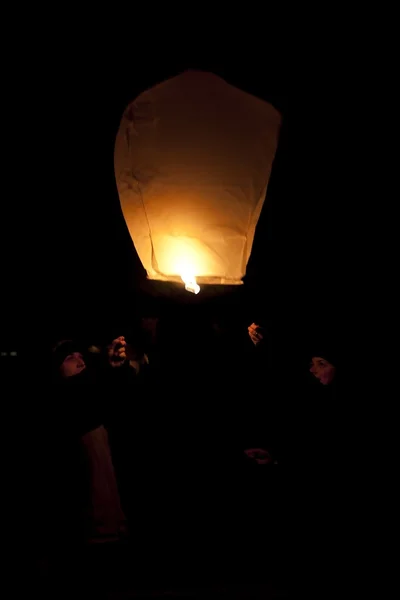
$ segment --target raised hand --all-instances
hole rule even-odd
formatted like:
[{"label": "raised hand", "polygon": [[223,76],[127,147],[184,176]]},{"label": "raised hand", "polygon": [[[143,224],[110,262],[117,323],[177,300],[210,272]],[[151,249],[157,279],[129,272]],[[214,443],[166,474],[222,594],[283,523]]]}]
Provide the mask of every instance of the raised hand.
[{"label": "raised hand", "polygon": [[259,325],[253,323],[248,327],[248,331],[250,338],[254,345],[256,345],[260,343],[264,338],[264,336],[262,330]]},{"label": "raised hand", "polygon": [[124,336],[119,336],[118,338],[114,339],[108,347],[108,356],[109,364],[113,367],[118,367],[122,366],[125,362],[127,357],[126,354],[126,342]]}]

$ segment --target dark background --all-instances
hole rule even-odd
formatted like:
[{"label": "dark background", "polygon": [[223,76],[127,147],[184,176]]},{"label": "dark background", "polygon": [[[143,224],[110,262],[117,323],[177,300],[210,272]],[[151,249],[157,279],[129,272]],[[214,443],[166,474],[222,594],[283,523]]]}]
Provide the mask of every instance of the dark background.
[{"label": "dark background", "polygon": [[[135,330],[142,316],[179,313],[182,309],[224,315],[246,325],[255,320],[266,320],[307,330],[320,327],[321,318],[332,322],[345,312],[347,302],[343,271],[346,266],[345,233],[350,192],[346,186],[344,165],[346,152],[342,120],[347,99],[344,81],[335,76],[335,68],[322,75],[301,65],[294,56],[289,61],[283,60],[282,48],[269,55],[267,50],[237,57],[227,52],[223,57],[184,53],[178,60],[159,54],[153,61],[148,57],[135,60],[135,52],[109,55],[93,50],[67,52],[52,65],[48,55],[46,62],[31,68],[25,82],[26,95],[14,108],[26,138],[13,136],[13,172],[9,181],[19,181],[11,206],[15,209],[13,234],[7,238],[9,289],[3,311],[3,345],[16,346],[37,335],[47,344],[62,336],[107,337]],[[144,90],[188,68],[210,70],[240,88],[270,102],[282,113],[283,119],[278,149],[263,210],[260,218],[244,285],[233,289],[217,287],[204,288],[197,297],[174,285],[148,282],[124,222],[115,185],[113,163],[114,142],[123,109]],[[25,198],[22,210],[18,194]]]},{"label": "dark background", "polygon": [[[43,60],[26,58],[26,67],[18,72],[19,88],[7,87],[11,108],[3,113],[4,131],[10,130],[10,142],[6,147],[11,169],[5,168],[5,202],[13,217],[11,229],[7,219],[2,219],[4,248],[1,342],[8,351],[17,346],[25,360],[22,382],[31,385],[26,366],[47,376],[47,364],[43,354],[57,338],[74,336],[105,340],[121,334],[134,335],[142,316],[170,316],[179,322],[184,311],[213,316],[220,314],[243,329],[253,321],[267,321],[293,341],[298,332],[309,338],[317,331],[343,324],[351,307],[347,279],[355,273],[354,254],[348,255],[347,232],[350,227],[348,215],[355,196],[346,179],[347,156],[351,147],[351,131],[348,127],[348,88],[341,74],[331,65],[300,64],[292,47],[290,61],[282,58],[288,49],[280,45],[272,53],[266,47],[234,57],[229,50],[221,57],[190,56],[184,47],[179,60],[165,57],[162,46],[156,50],[156,59],[149,60],[151,45],[139,56],[133,43],[130,51],[100,52],[94,47],[76,50],[72,35],[62,56],[52,56],[52,46],[47,44]],[[240,88],[272,103],[283,115],[280,140],[264,207],[260,219],[243,287],[203,289],[197,297],[173,285],[148,282],[129,235],[120,208],[113,170],[114,141],[124,107],[144,90],[191,67],[210,70]],[[31,393],[24,400],[31,402]]]},{"label": "dark background", "polygon": [[326,313],[336,302],[338,244],[340,237],[337,227],[338,163],[335,124],[331,113],[324,110],[323,98],[308,98],[305,90],[301,97],[286,79],[285,73],[269,73],[267,69],[256,72],[222,65],[194,64],[168,65],[145,73],[128,74],[121,80],[110,72],[92,73],[82,90],[72,75],[68,87],[73,96],[68,99],[69,113],[63,129],[74,149],[66,158],[61,191],[56,212],[57,243],[52,253],[55,259],[54,284],[63,320],[69,316],[95,331],[100,323],[115,327],[143,313],[158,313],[164,306],[185,303],[219,306],[222,302],[220,290],[204,291],[196,298],[186,293],[175,292],[171,285],[146,283],[144,270],[135,252],[121,212],[113,172],[114,139],[124,107],[143,90],[189,67],[210,69],[231,83],[272,103],[284,115],[278,150],[262,215],[258,228],[244,288],[224,291],[223,304],[237,312],[238,306],[255,315],[267,305],[270,312],[288,312],[300,319],[306,319],[321,310],[321,302]]}]

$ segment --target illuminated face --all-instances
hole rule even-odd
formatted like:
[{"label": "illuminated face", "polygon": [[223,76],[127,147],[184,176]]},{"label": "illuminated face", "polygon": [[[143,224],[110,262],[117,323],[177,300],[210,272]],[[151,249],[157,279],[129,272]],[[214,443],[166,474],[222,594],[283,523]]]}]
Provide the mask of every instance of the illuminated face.
[{"label": "illuminated face", "polygon": [[66,356],[66,357],[61,365],[60,369],[61,377],[66,378],[72,377],[81,373],[86,367],[82,354],[79,352],[74,352]]},{"label": "illuminated face", "polygon": [[310,372],[324,385],[330,384],[333,380],[335,375],[336,369],[330,362],[325,359],[321,357],[313,357],[311,361]]}]

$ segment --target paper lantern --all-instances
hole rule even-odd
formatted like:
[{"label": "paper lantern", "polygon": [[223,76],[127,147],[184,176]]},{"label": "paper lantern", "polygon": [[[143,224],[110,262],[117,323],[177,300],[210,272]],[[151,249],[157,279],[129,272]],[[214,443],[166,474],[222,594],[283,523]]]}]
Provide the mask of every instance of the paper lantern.
[{"label": "paper lantern", "polygon": [[281,117],[277,110],[268,103],[238,89],[211,73],[189,71],[162,83],[141,94],[124,112],[116,139],[114,161],[116,181],[123,213],[137,252],[150,279],[169,281],[185,281],[186,288],[197,293],[199,284],[241,284],[250,255],[256,227],[264,201],[278,139]]}]

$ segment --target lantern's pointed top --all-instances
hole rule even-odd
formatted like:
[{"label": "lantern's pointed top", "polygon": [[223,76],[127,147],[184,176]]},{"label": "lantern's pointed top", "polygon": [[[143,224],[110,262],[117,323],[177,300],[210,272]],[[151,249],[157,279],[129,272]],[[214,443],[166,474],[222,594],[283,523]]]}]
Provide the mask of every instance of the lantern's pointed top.
[{"label": "lantern's pointed top", "polygon": [[[236,86],[229,83],[222,77],[210,71],[199,69],[190,68],[182,71],[176,75],[162,81],[147,89],[138,96],[137,101],[144,95],[148,93],[154,94],[168,88],[172,89],[176,87],[176,89],[182,92],[186,86],[193,90],[197,89],[214,93],[216,100],[225,88],[225,94],[237,94],[236,101],[246,103],[251,97],[255,103],[266,106],[275,113],[276,117],[280,120],[281,116],[278,110],[266,101]],[[233,99],[231,96],[230,100],[232,103]]]}]

